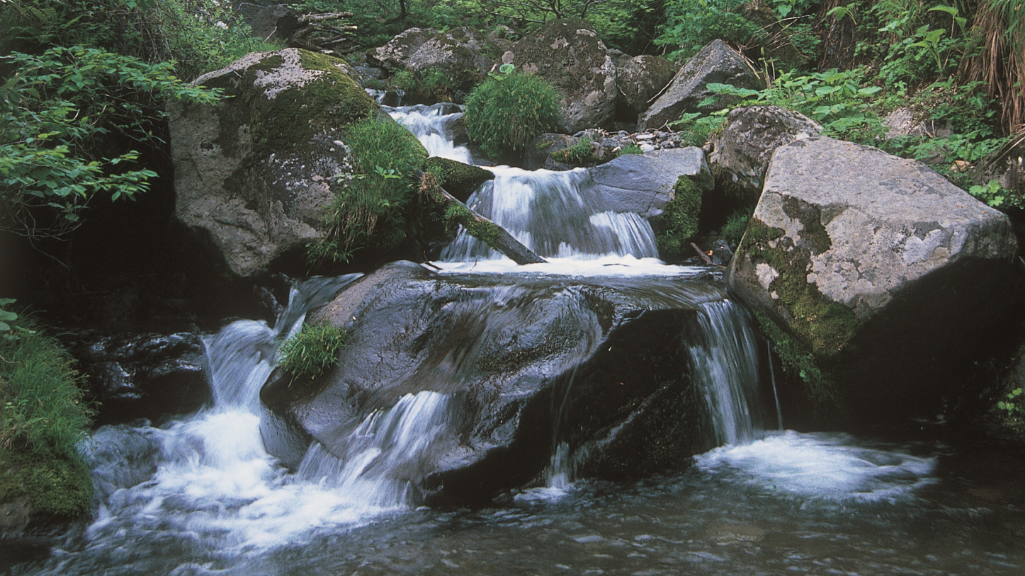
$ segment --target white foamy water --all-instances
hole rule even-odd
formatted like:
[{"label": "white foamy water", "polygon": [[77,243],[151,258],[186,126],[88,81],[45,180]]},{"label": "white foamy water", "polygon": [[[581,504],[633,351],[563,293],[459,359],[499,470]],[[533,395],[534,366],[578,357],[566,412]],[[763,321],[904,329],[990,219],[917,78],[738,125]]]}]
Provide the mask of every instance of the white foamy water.
[{"label": "white foamy water", "polygon": [[897,499],[908,496],[916,489],[934,482],[932,476],[937,458],[914,456],[895,446],[873,445],[842,433],[802,433],[789,431],[774,433],[756,441],[740,445],[727,445],[695,457],[696,466],[703,471],[737,482],[797,496],[835,500],[876,501]]},{"label": "white foamy water", "polygon": [[606,255],[592,258],[586,257],[548,258],[546,263],[519,265],[507,258],[486,259],[464,262],[431,262],[432,266],[447,274],[527,274],[567,276],[643,277],[648,276],[673,277],[691,277],[708,274],[709,268],[668,265],[656,258],[638,258],[631,256]]},{"label": "white foamy water", "polygon": [[462,117],[462,113],[457,106],[450,104],[436,104],[431,106],[423,105],[417,105],[405,107],[383,107],[392,118],[411,131],[420,141],[428,151],[430,155],[454,160],[468,164],[473,164],[470,152],[465,146],[456,146],[452,136],[452,124]]}]

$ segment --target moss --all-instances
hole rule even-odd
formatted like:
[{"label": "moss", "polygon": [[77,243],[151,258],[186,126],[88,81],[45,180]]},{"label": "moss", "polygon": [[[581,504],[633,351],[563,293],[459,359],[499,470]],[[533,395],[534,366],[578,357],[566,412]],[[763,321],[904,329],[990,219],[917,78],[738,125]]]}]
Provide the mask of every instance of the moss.
[{"label": "moss", "polygon": [[774,349],[781,359],[784,371],[804,382],[807,396],[818,406],[836,405],[838,401],[837,387],[829,372],[822,369],[817,362],[812,351],[763,312],[754,309],[753,313],[765,337],[772,343]]},{"label": "moss", "polygon": [[425,163],[425,170],[436,170],[441,186],[455,197],[465,202],[478,187],[486,181],[494,179],[494,173],[478,167],[469,165],[453,160],[437,157],[430,157]]},{"label": "moss", "polygon": [[[250,118],[240,118],[238,124],[250,124],[254,157],[265,158],[276,152],[302,150],[310,147],[316,135],[341,130],[353,123],[376,115],[378,108],[372,98],[351,78],[336,67],[333,58],[299,49],[301,65],[306,69],[320,71],[321,75],[305,85],[285,89],[269,100],[262,89],[256,87],[255,82],[261,75],[271,72],[283,65],[284,61],[281,55],[272,55],[247,68],[241,79],[233,79],[229,76],[219,78],[210,86],[219,86],[225,89],[228,96],[239,99],[243,106],[232,104],[233,108],[245,110]],[[221,139],[224,144],[237,138],[236,134],[227,134]],[[236,127],[226,126],[230,131]]]},{"label": "moss", "polygon": [[551,140],[543,140],[538,142],[534,147],[538,150],[545,150],[551,147],[555,142]]},{"label": "moss", "polygon": [[497,248],[497,241],[501,234],[500,228],[491,222],[475,218],[468,208],[460,204],[451,204],[445,211],[444,219],[446,224],[446,228],[453,236],[460,225],[470,234],[493,248]]},{"label": "moss", "polygon": [[663,213],[658,217],[657,224],[659,231],[656,235],[656,243],[661,259],[669,261],[683,260],[688,253],[687,242],[697,233],[702,197],[710,182],[708,176],[703,173],[696,176],[680,176],[674,187],[674,198],[663,207]]},{"label": "moss", "polygon": [[93,487],[89,470],[78,455],[63,456],[52,454],[41,454],[26,448],[0,451],[0,502],[7,502],[27,494],[34,514],[60,519],[74,519],[86,514],[92,509]]}]

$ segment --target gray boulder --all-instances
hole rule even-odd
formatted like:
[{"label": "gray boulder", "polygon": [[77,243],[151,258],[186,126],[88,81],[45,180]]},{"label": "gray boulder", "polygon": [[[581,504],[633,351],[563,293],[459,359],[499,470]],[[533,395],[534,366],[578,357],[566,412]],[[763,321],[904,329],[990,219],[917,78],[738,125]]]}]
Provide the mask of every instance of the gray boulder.
[{"label": "gray boulder", "polygon": [[716,283],[649,278],[615,281],[520,279],[513,283],[491,276],[436,276],[409,262],[391,264],[351,284],[328,305],[311,314],[310,322],[326,321],[349,330],[349,339],[337,367],[313,382],[291,382],[279,373],[267,383],[260,397],[282,418],[320,442],[331,454],[343,459],[359,446],[352,432],[376,412],[383,421],[406,409],[424,410],[417,422],[431,421],[417,447],[367,466],[368,473],[390,474],[398,482],[410,482],[428,504],[485,501],[500,491],[541,480],[557,445],[567,443],[577,475],[613,478],[636,476],[687,465],[690,456],[714,443],[707,431],[708,409],[685,366],[681,367],[680,352],[700,330],[698,319],[705,302],[717,302],[724,294]]},{"label": "gray boulder", "polygon": [[367,52],[367,60],[372,64],[383,68],[389,71],[400,70],[406,68],[408,60],[420,46],[432,39],[438,34],[438,30],[416,28],[415,27],[404,31],[396,36],[385,45]]},{"label": "gray boulder", "polygon": [[729,269],[729,287],[758,312],[788,366],[808,381],[807,393],[818,400],[837,399],[851,415],[879,418],[936,408],[952,387],[965,384],[961,378],[974,359],[987,357],[1007,326],[1010,281],[1017,245],[1008,217],[984,205],[919,162],[894,157],[875,148],[820,137],[795,141],[775,150],[766,178],[764,191]]},{"label": "gray boulder", "polygon": [[686,148],[657,150],[643,154],[629,154],[620,156],[609,162],[589,169],[589,174],[608,209],[618,212],[633,212],[650,219],[661,215],[667,203],[674,199],[676,186],[681,176],[697,179],[707,176],[708,170],[703,151],[695,146]]},{"label": "gray boulder", "polygon": [[650,106],[651,102],[674,78],[681,67],[669,60],[658,56],[648,55],[641,55],[628,60],[621,65],[617,65],[617,86],[619,94],[617,105],[617,117],[632,122]]},{"label": "gray boulder", "polygon": [[340,185],[336,176],[351,173],[344,129],[353,122],[381,114],[379,106],[345,73],[336,59],[298,49],[250,54],[224,69],[201,76],[195,83],[224,90],[227,97],[215,105],[171,103],[170,115],[171,147],[175,168],[176,216],[183,223],[207,238],[232,272],[243,277],[253,277],[309,242],[328,234],[322,217]]},{"label": "gray boulder", "polygon": [[414,72],[419,72],[432,68],[441,68],[452,78],[467,74],[473,75],[475,79],[481,77],[491,69],[495,61],[487,52],[497,52],[497,47],[478,31],[465,27],[460,27],[438,34],[426,40],[411,53],[405,64],[407,69]]},{"label": "gray boulder", "polygon": [[723,129],[711,137],[712,151],[708,158],[717,188],[749,201],[753,206],[761,192],[764,178],[772,153],[780,146],[795,140],[818,136],[823,128],[816,122],[794,111],[774,106],[750,106],[731,110]]},{"label": "gray boulder", "polygon": [[722,98],[714,104],[699,106],[705,99],[714,94],[708,90],[707,85],[713,83],[728,84],[738,88],[756,89],[762,87],[759,81],[742,56],[731,49],[721,40],[715,40],[704,48],[683,66],[676,75],[667,91],[654,102],[638,119],[638,130],[658,129],[670,122],[678,120],[686,113],[714,111],[726,107],[730,98]]},{"label": "gray boulder", "polygon": [[513,51],[512,63],[524,73],[538,75],[553,84],[562,93],[563,131],[572,134],[584,129],[600,127],[610,122],[614,117],[617,96],[616,85],[616,68],[606,46],[599,38],[592,24],[583,20],[562,19],[551,21],[529,36],[517,42]]}]

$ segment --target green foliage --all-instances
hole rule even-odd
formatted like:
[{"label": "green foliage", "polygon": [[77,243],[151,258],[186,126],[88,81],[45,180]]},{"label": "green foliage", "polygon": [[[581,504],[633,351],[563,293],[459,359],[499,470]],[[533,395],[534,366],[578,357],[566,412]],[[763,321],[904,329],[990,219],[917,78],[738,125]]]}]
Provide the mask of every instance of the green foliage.
[{"label": "green foliage", "polygon": [[723,226],[720,235],[727,240],[730,246],[736,247],[739,243],[744,233],[751,218],[752,210],[739,210],[735,211],[729,215],[726,222]]},{"label": "green foliage", "polygon": [[338,362],[338,354],[346,342],[348,335],[344,329],[334,327],[328,324],[305,324],[300,331],[286,340],[281,347],[278,354],[277,365],[293,377],[293,381],[298,378],[311,379],[318,377]]},{"label": "green foliage", "polygon": [[532,140],[542,133],[558,130],[560,117],[560,93],[548,82],[536,76],[517,73],[513,73],[503,77],[491,77],[472,91],[467,100],[464,111],[464,118],[469,138],[480,145],[485,154],[494,159],[510,153],[521,153]]},{"label": "green foliage", "polygon": [[725,124],[727,109],[707,115],[700,113],[684,113],[680,119],[670,123],[667,127],[679,131],[680,142],[686,146],[695,146],[702,147],[708,141],[709,137]]},{"label": "green foliage", "polygon": [[219,97],[215,92],[186,85],[172,74],[172,64],[147,64],[135,58],[84,47],[56,47],[37,56],[15,53],[3,58],[14,66],[14,73],[0,88],[0,228],[32,237],[62,236],[79,226],[82,210],[95,198],[130,199],[147,189],[147,180],[157,174],[138,165],[139,153],[131,149],[106,158],[101,151],[122,149],[126,143],[153,145],[159,141],[153,130],[164,114],[160,110],[163,99],[172,98],[211,103]]},{"label": "green foliage", "polygon": [[171,62],[177,76],[190,80],[205,72],[221,68],[249,52],[276,48],[252,37],[251,30],[232,10],[230,3],[218,0],[72,0],[65,2],[53,2],[49,0],[7,0],[3,7],[16,13],[10,28],[28,47],[84,46],[100,48],[149,62]]},{"label": "green foliage", "polygon": [[991,412],[997,426],[1010,436],[1019,442],[1025,443],[1025,400],[1022,387],[1017,387],[1007,391],[1002,398],[994,406]]},{"label": "green foliage", "polygon": [[339,177],[338,190],[326,216],[331,232],[327,240],[311,243],[308,247],[308,257],[312,264],[331,261],[338,263],[350,261],[355,251],[372,247],[386,250],[394,247],[405,238],[405,215],[411,201],[416,180],[413,174],[421,169],[428,153],[410,132],[394,121],[373,118],[350,125],[345,138],[352,152],[354,174]]},{"label": "green foliage", "polygon": [[595,145],[589,137],[585,137],[571,146],[551,153],[550,157],[556,161],[578,166],[583,166],[600,160],[595,154]]},{"label": "green foliage", "polygon": [[985,185],[973,185],[969,187],[969,193],[989,206],[995,208],[1000,209],[1015,208],[1020,209],[1025,208],[1025,199],[1020,195],[1011,190],[1002,187],[998,180],[991,180]]},{"label": "green foliage", "polygon": [[392,86],[404,90],[407,100],[411,101],[436,102],[450,102],[456,100],[458,90],[468,89],[480,81],[483,75],[475,70],[466,70],[454,77],[450,76],[445,70],[439,67],[434,67],[414,72],[407,70],[401,70],[395,73],[391,79]]},{"label": "green foliage", "polygon": [[91,422],[92,411],[83,400],[81,391],[77,384],[78,374],[73,368],[73,360],[57,341],[38,330],[28,319],[18,318],[4,338],[0,338],[0,449],[12,449],[22,447],[42,455],[52,455],[71,458],[75,455],[75,445],[83,437]]},{"label": "green foliage", "polygon": [[665,22],[660,28],[660,33],[654,42],[668,51],[667,57],[680,61],[688,59],[713,40],[718,38],[734,44],[743,44],[759,32],[759,27],[739,14],[740,7],[744,5],[745,0],[666,0],[665,5]]}]

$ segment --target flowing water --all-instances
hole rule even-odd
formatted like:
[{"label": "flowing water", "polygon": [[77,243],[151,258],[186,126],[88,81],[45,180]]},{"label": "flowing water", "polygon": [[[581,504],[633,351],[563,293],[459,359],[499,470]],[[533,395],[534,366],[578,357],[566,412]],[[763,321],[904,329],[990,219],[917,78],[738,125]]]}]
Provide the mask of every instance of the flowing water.
[{"label": "flowing water", "polygon": [[[581,451],[555,437],[543,487],[509,491],[484,509],[435,510],[418,507],[409,487],[453,423],[452,398],[440,392],[414,392],[368,414],[332,455],[315,441],[293,473],[268,454],[261,439],[259,390],[270,372],[279,343],[302,324],[306,311],[327,301],[353,277],[311,279],[295,287],[289,305],[272,328],[263,322],[238,321],[206,339],[214,405],[162,426],[110,426],[99,429],[83,447],[97,486],[98,510],[91,523],[64,536],[48,557],[8,568],[14,574],[542,574],[952,574],[1022,574],[1025,566],[1025,467],[1018,456],[944,443],[911,430],[885,441],[837,433],[782,430],[773,388],[760,381],[762,346],[742,308],[726,300],[701,304],[697,334],[686,342],[687,368],[712,413],[715,449],[696,457],[688,470],[627,484],[576,479],[574,465]],[[626,290],[662,289],[703,271],[663,265],[654,258],[651,231],[644,222],[605,213],[589,193],[585,171],[532,173],[510,168],[494,168],[497,178],[473,199],[475,205],[552,261],[519,269],[465,238],[452,245],[442,271],[451,274],[517,273],[536,282],[547,276],[586,275]],[[472,156],[445,134],[457,113],[436,106],[392,111],[438,153],[465,160]]]}]

